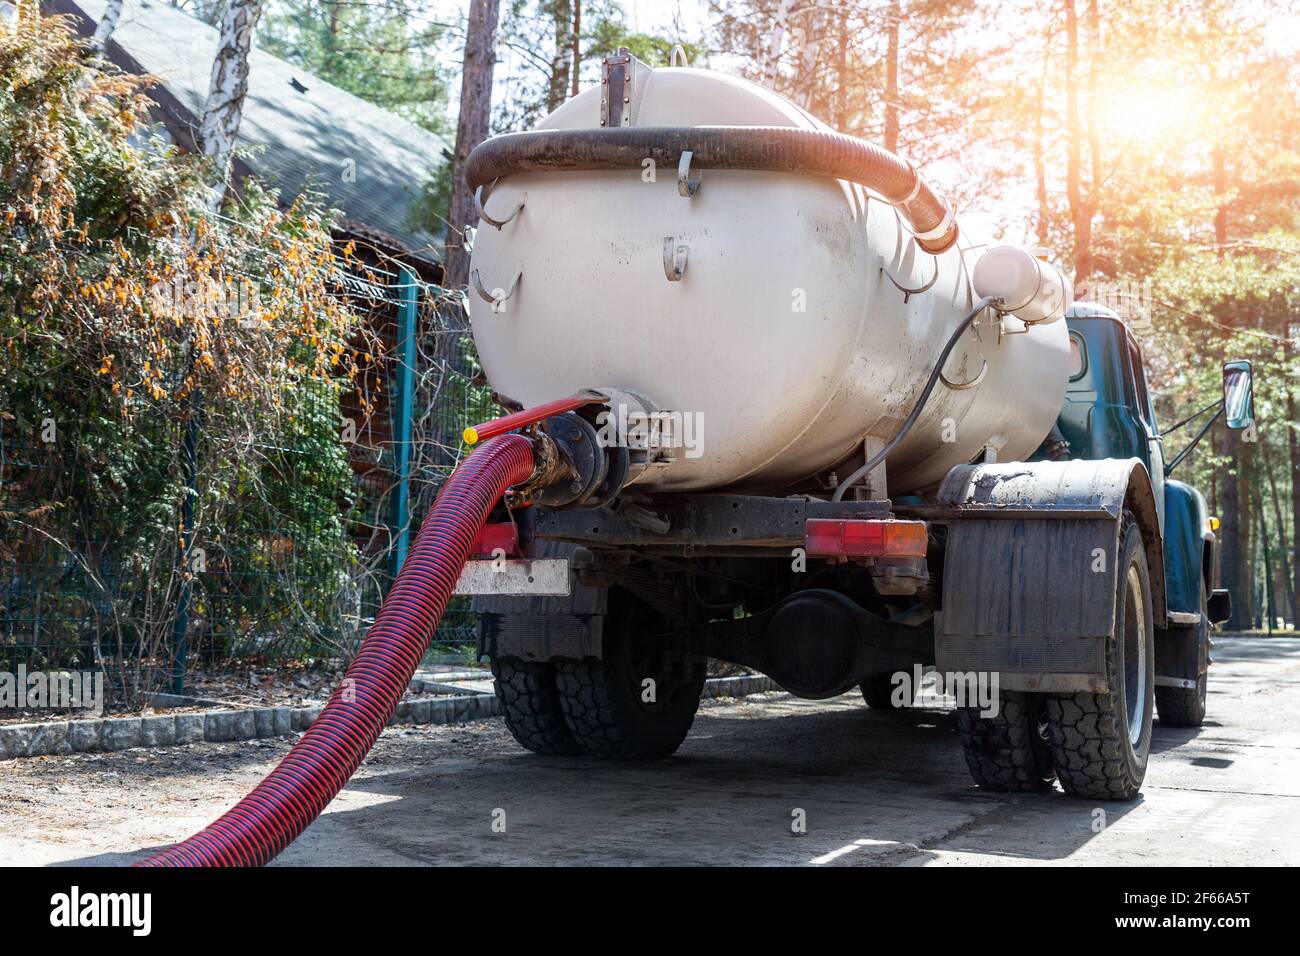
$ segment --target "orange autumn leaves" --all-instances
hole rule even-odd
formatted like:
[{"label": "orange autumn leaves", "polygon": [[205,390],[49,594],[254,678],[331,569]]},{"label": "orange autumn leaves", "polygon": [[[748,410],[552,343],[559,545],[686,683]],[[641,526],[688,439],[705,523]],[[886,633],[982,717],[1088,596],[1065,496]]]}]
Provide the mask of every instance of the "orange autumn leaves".
[{"label": "orange autumn leaves", "polygon": [[137,401],[180,402],[196,391],[273,412],[289,388],[306,377],[345,380],[356,372],[350,343],[358,318],[335,293],[336,260],[327,216],[308,199],[283,210],[253,183],[232,206],[229,219],[208,215],[200,161],[179,154],[149,127],[143,80],[108,72],[92,61],[60,20],[20,21],[0,33],[0,343],[9,359],[29,364],[28,374],[42,375],[41,363],[83,386],[101,388],[129,416]]}]

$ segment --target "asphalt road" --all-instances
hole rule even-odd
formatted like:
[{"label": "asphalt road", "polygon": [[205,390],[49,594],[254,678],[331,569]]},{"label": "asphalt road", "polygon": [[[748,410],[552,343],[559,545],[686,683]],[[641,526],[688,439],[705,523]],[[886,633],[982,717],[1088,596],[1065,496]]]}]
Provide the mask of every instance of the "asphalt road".
[{"label": "asphalt road", "polygon": [[[323,816],[277,861],[278,865],[576,864],[905,865],[1300,864],[1300,638],[1217,637],[1207,723],[1197,731],[1157,728],[1144,791],[1132,804],[1103,804],[1050,795],[997,795],[976,790],[965,773],[952,712],[942,708],[886,713],[869,711],[855,694],[814,703],[779,694],[704,703],[690,736],[675,758],[649,765],[537,758],[519,750],[499,723],[387,730],[362,770]],[[285,751],[289,742],[276,740],[19,760],[0,764],[0,863],[118,865],[199,829],[252,787]],[[807,832],[791,832],[801,815]]]}]

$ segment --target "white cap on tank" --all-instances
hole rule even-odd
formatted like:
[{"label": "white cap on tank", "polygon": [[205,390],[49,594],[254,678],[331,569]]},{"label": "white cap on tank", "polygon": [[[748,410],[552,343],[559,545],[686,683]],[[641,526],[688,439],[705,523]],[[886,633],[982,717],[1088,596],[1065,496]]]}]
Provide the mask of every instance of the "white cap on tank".
[{"label": "white cap on tank", "polygon": [[976,293],[979,297],[992,296],[1002,300],[1000,311],[1011,314],[1028,325],[1051,322],[1062,318],[1072,297],[1072,286],[1058,268],[1037,258],[1027,250],[1018,246],[1004,245],[992,248],[979,259],[974,268],[972,280]]}]

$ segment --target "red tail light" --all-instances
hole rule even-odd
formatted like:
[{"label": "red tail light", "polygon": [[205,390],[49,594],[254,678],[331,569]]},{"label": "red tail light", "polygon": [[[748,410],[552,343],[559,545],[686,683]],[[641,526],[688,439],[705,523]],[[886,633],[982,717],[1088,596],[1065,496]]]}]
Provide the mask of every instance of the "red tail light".
[{"label": "red tail light", "polygon": [[809,556],[866,557],[922,557],[926,555],[928,534],[926,522],[888,519],[807,519],[805,526],[805,548]]},{"label": "red tail light", "polygon": [[469,551],[472,556],[491,556],[495,550],[500,549],[508,556],[517,556],[519,547],[517,526],[512,522],[483,524]]}]

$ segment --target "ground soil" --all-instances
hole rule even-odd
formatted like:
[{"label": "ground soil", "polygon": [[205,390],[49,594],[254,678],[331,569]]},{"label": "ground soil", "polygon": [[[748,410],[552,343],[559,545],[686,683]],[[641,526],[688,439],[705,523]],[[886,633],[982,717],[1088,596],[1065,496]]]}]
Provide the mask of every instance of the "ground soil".
[{"label": "ground soil", "polygon": [[[279,865],[637,864],[866,865],[1043,864],[1206,865],[1300,864],[1300,638],[1216,637],[1207,722],[1198,730],[1157,728],[1143,794],[1134,802],[1105,804],[1069,798],[1058,789],[1043,795],[996,795],[975,789],[965,771],[952,710],[940,707],[895,712],[868,710],[855,693],[816,703],[777,693],[703,702],[692,732],[676,757],[648,764],[536,757],[521,751],[500,722],[387,729],[361,770],[323,816],[275,862]],[[252,787],[290,747],[289,738],[0,762],[0,863],[119,865],[190,834],[215,818]],[[496,810],[506,812],[506,833],[493,832],[491,823]],[[791,831],[801,811],[807,832]]]}]

